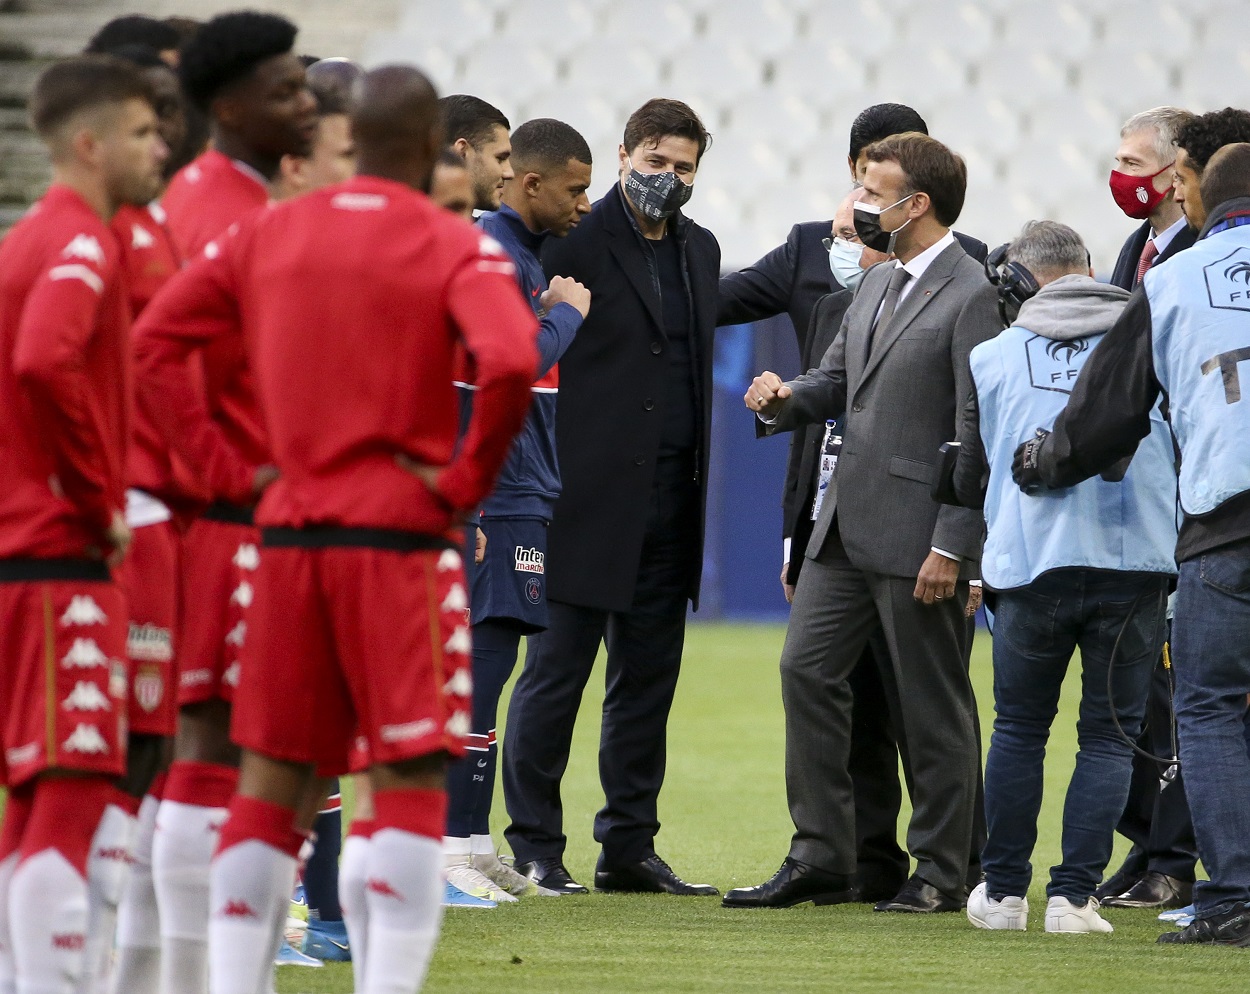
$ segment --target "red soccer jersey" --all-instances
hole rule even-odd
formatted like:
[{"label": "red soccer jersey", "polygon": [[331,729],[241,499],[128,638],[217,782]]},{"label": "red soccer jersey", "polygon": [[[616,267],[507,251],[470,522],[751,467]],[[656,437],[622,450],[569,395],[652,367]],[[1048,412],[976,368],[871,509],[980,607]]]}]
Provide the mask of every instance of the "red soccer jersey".
[{"label": "red soccer jersey", "polygon": [[[231,450],[228,458],[203,462],[210,450],[184,437],[175,439],[175,456],[182,457],[215,498],[238,504],[252,503],[252,484],[255,468],[271,461],[268,444],[257,405],[253,383],[239,340],[227,338],[209,344],[193,362],[202,370],[204,383],[200,394],[206,403],[208,416]],[[269,204],[269,190],[260,174],[212,149],[181,170],[171,182],[162,201],[175,244],[185,260],[193,260],[229,228]]]},{"label": "red soccer jersey", "polygon": [[162,201],[174,243],[183,259],[190,260],[198,257],[208,243],[241,219],[269,202],[269,188],[259,173],[215,150],[209,150],[178,172],[171,181]]},{"label": "red soccer jersey", "polygon": [[0,558],[82,557],[103,552],[102,537],[114,514],[123,510],[131,375],[128,309],[115,236],[82,198],[68,187],[55,185],[0,244]]},{"label": "red soccer jersey", "polygon": [[[157,292],[181,267],[181,260],[167,226],[164,210],[155,203],[146,207],[124,205],[113,218],[112,227],[119,242],[132,320],[138,316]],[[133,414],[132,436],[127,459],[127,483],[159,498],[167,503],[184,506],[208,499],[192,474],[178,461],[172,460],[169,449],[143,405],[136,405]]]},{"label": "red soccer jersey", "polygon": [[[207,452],[222,441],[198,421],[179,365],[194,348],[218,340],[243,340],[256,378],[281,478],[266,491],[256,518],[260,524],[302,527],[317,524],[441,533],[452,525],[452,510],[468,510],[485,496],[525,415],[536,357],[536,318],[516,287],[513,264],[496,242],[439,209],[407,186],[373,177],[361,177],[282,204],[247,220],[220,248],[183,271],[146,312],[137,331],[137,359],[154,406],[186,435],[201,437]],[[478,387],[472,422],[457,452],[458,413],[451,366],[458,341],[474,359]],[[442,469],[434,493],[395,461],[399,455]]]}]

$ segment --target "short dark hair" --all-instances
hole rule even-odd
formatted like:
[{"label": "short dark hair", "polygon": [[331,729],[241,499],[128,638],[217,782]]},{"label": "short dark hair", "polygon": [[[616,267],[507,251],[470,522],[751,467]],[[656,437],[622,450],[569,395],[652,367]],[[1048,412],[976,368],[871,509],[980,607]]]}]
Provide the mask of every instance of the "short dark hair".
[{"label": "short dark hair", "polygon": [[1205,170],[1207,163],[1217,150],[1225,145],[1250,141],[1250,111],[1228,107],[1222,110],[1201,114],[1178,128],[1175,144],[1186,152],[1194,168],[1200,173]]},{"label": "short dark hair", "polygon": [[464,158],[449,148],[444,148],[440,153],[436,160],[436,165],[467,170],[468,164]]},{"label": "short dark hair", "polygon": [[75,57],[53,64],[41,74],[35,84],[29,103],[32,124],[39,135],[46,140],[75,115],[84,110],[108,104],[120,104],[131,99],[140,99],[154,105],[155,99],[151,87],[140,68],[115,56],[94,54]]},{"label": "short dark hair", "polygon": [[307,82],[317,101],[319,115],[350,114],[353,100],[353,88],[365,71],[356,63],[349,60],[333,58],[329,59],[318,59],[308,66]]},{"label": "short dark hair", "polygon": [[454,94],[439,99],[439,108],[443,126],[445,143],[449,146],[462,138],[477,151],[494,137],[495,126],[500,126],[507,130],[511,128],[508,118],[497,108],[478,97],[465,94]]},{"label": "short dark hair", "polygon": [[922,192],[928,195],[933,206],[935,218],[945,227],[953,225],[961,212],[966,192],[967,174],[965,161],[941,142],[921,133],[909,132],[887,137],[870,145],[864,150],[870,162],[895,161],[900,167],[910,192]]},{"label": "short dark hair", "polygon": [[645,143],[656,144],[665,137],[674,136],[689,139],[696,142],[698,148],[696,164],[701,160],[702,156],[711,143],[711,136],[696,113],[685,103],[674,99],[654,98],[645,103],[630,116],[624,128],[623,143],[629,154]]},{"label": "short dark hair", "polygon": [[86,54],[115,54],[121,46],[142,45],[159,52],[178,48],[181,41],[180,33],[168,23],[148,16],[135,14],[115,18],[101,27],[89,42],[85,50]]},{"label": "short dark hair", "polygon": [[1238,142],[1223,146],[1204,169],[1200,185],[1200,194],[1203,205],[1210,215],[1220,205],[1234,199],[1250,197],[1250,143]]},{"label": "short dark hair", "polygon": [[136,44],[125,44],[111,50],[108,54],[131,63],[145,69],[150,68],[163,67],[173,72],[172,68],[162,59],[157,51],[146,45]]},{"label": "short dark hair", "polygon": [[589,146],[582,135],[568,124],[551,118],[540,118],[523,123],[512,135],[512,159],[518,175],[524,171],[542,173],[564,169],[571,159],[588,165],[592,165],[592,154]]},{"label": "short dark hair", "polygon": [[171,16],[164,19],[164,23],[177,33],[179,39],[178,48],[185,46],[198,32],[202,26],[202,22],[193,18],[182,16]]},{"label": "short dark hair", "polygon": [[207,111],[214,99],[228,87],[248,77],[261,62],[273,57],[287,54],[292,50],[297,32],[296,26],[281,16],[251,11],[240,11],[220,15],[207,22],[181,49],[179,73],[186,96],[198,107]]},{"label": "short dark hair", "polygon": [[928,135],[928,127],[922,116],[910,106],[897,103],[881,103],[870,106],[859,113],[851,125],[849,140],[849,156],[852,163],[857,162],[860,154],[867,146],[890,136],[911,132]]}]

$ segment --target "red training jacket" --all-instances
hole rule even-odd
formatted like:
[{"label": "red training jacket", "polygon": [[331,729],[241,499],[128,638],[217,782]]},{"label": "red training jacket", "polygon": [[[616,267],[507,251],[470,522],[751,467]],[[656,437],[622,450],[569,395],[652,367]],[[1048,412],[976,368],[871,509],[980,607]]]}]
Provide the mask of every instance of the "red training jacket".
[{"label": "red training jacket", "polygon": [[101,542],[114,514],[124,509],[125,466],[132,382],[128,343],[129,317],[116,237],[80,195],[68,187],[54,184],[0,244],[0,558],[101,557],[109,551]]},{"label": "red training jacket", "polygon": [[[205,461],[227,463],[233,458],[223,439],[203,423],[182,370],[187,354],[221,340],[246,341],[281,478],[264,493],[256,523],[300,527],[319,524],[444,534],[453,524],[453,512],[471,510],[488,492],[525,417],[536,360],[537,321],[515,284],[513,264],[499,245],[401,183],[360,176],[255,214],[213,251],[179,274],[146,312],[136,330],[136,360],[154,409],[203,452]],[[478,390],[468,431],[457,451],[458,403],[452,380],[454,350],[461,341],[474,360]],[[399,455],[441,469],[433,492],[395,461]]]}]

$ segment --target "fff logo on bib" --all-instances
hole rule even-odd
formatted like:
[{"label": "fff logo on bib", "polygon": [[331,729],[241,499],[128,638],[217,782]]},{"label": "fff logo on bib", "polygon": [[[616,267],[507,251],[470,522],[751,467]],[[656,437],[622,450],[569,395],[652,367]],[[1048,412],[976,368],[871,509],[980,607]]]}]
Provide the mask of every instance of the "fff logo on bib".
[{"label": "fff logo on bib", "polygon": [[1060,341],[1034,336],[1025,343],[1026,357],[1032,386],[1036,389],[1065,393],[1070,393],[1082,367],[1090,347],[1087,340],[1079,338]]},{"label": "fff logo on bib", "polygon": [[1221,309],[1250,310],[1250,250],[1242,245],[1227,256],[1203,267],[1211,307]]}]

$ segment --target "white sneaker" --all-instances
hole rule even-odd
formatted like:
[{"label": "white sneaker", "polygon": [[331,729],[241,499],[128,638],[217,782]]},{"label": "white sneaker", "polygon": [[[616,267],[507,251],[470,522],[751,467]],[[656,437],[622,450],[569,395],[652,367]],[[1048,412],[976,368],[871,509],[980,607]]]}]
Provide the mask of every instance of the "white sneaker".
[{"label": "white sneaker", "polygon": [[515,897],[548,896],[561,896],[555,892],[541,887],[534,881],[524,876],[502,861],[495,852],[485,854],[473,854],[470,858],[470,865],[486,877],[498,888]]},{"label": "white sneaker", "polygon": [[1084,905],[1077,905],[1063,897],[1057,896],[1049,899],[1045,919],[1045,931],[1049,933],[1064,934],[1113,933],[1113,926],[1099,914],[1099,902],[1091,896]]},{"label": "white sneaker", "polygon": [[1028,913],[1027,897],[1006,896],[997,902],[988,896],[986,882],[981,882],[969,895],[966,912],[969,921],[978,928],[992,930],[1026,930]]},{"label": "white sneaker", "polygon": [[498,887],[493,881],[472,865],[468,855],[445,856],[444,879],[458,889],[474,897],[499,903],[515,903],[518,898]]}]

